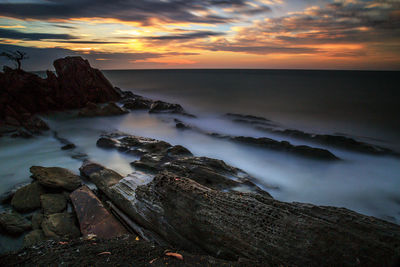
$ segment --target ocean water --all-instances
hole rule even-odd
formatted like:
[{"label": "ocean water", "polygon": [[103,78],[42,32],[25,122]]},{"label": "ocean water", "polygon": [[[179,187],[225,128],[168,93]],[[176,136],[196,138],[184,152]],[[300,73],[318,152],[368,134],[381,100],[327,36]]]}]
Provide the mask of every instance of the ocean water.
[{"label": "ocean water", "polygon": [[[293,128],[315,133],[343,133],[362,141],[384,146],[400,152],[400,99],[397,87],[398,72],[309,71],[245,70],[129,70],[123,71],[103,71],[114,85],[126,90],[156,99],[179,103],[188,111],[195,114],[198,118],[190,118],[177,115],[148,114],[144,111],[134,111],[126,115],[111,117],[79,118],[74,111],[55,114],[42,118],[61,136],[76,144],[77,148],[71,151],[60,150],[61,145],[53,136],[52,131],[31,139],[0,138],[0,195],[17,185],[29,182],[29,167],[33,165],[66,167],[77,173],[82,162],[70,157],[77,153],[86,153],[89,158],[126,175],[135,170],[129,163],[139,158],[110,150],[106,150],[96,147],[96,141],[102,133],[117,130],[137,135],[150,137],[185,146],[197,156],[206,156],[220,159],[247,172],[254,177],[254,182],[269,192],[278,200],[301,202],[349,208],[355,211],[400,224],[400,158],[388,156],[376,156],[359,153],[260,131],[249,126],[232,122],[223,115],[228,112],[256,115],[270,119],[282,128]],[[211,137],[195,131],[183,131],[175,128],[175,118],[204,130],[226,134],[273,138],[277,140],[287,140],[294,144],[304,144],[328,149],[343,160],[334,162],[324,162],[300,157],[285,153],[235,143]],[[9,250],[20,246],[21,238],[14,239],[1,237],[0,242],[0,251]],[[10,208],[2,205],[1,210]]]}]

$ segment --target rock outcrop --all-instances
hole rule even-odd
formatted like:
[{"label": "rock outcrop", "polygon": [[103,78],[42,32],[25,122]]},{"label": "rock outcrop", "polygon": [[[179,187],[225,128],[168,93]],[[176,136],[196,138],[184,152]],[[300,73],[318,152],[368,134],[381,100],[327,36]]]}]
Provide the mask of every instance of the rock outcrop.
[{"label": "rock outcrop", "polygon": [[85,107],[88,102],[101,103],[120,100],[121,96],[120,92],[114,88],[99,70],[92,68],[88,62],[80,57],[66,57],[66,58],[55,60],[54,65],[57,76],[52,72],[47,71],[47,78],[43,79],[34,74],[20,70],[13,70],[5,67],[4,72],[0,72],[0,135],[6,133],[10,133],[15,136],[21,136],[28,137],[32,134],[48,129],[48,125],[39,118],[34,115],[51,111]]},{"label": "rock outcrop", "polygon": [[29,169],[32,174],[32,178],[36,180],[43,186],[51,188],[60,189],[64,189],[69,191],[73,191],[81,185],[81,180],[79,176],[64,168],[56,167],[49,167],[33,166]]}]

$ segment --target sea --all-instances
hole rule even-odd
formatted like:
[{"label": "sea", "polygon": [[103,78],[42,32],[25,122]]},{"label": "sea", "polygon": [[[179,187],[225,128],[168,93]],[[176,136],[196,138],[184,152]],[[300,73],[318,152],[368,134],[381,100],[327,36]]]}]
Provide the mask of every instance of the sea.
[{"label": "sea", "polygon": [[[58,135],[73,142],[77,147],[74,151],[63,151],[51,131],[31,139],[0,138],[0,194],[31,181],[29,167],[33,165],[66,167],[78,174],[81,161],[70,157],[74,153],[86,153],[90,159],[126,175],[135,170],[129,163],[139,158],[116,151],[95,147],[100,134],[116,130],[140,136],[150,137],[185,146],[196,156],[205,156],[220,159],[247,172],[254,178],[254,182],[279,200],[289,202],[302,202],[328,206],[344,207],[363,214],[400,224],[400,157],[372,155],[351,151],[258,130],[250,125],[238,124],[227,118],[226,113],[234,113],[264,117],[283,129],[296,129],[311,133],[342,135],[361,141],[385,147],[400,152],[400,73],[387,71],[349,71],[283,70],[196,69],[192,70],[104,70],[104,74],[114,86],[149,98],[181,104],[186,111],[197,116],[193,118],[171,114],[150,114],[145,111],[133,111],[126,115],[110,117],[79,118],[73,110],[42,117]],[[205,131],[238,136],[267,137],[280,141],[285,140],[297,145],[308,145],[327,149],[343,160],[331,162],[319,161],[290,154],[218,139],[195,131],[177,129],[174,122],[175,118]],[[0,242],[0,251],[11,250],[20,247],[21,238],[1,237]],[[0,211],[10,209],[6,206],[1,206]],[[46,76],[42,71],[37,74]]]}]

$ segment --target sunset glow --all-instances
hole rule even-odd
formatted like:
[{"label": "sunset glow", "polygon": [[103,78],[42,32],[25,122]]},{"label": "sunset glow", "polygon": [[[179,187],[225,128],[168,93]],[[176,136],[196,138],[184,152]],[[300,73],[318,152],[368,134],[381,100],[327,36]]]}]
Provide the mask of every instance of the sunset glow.
[{"label": "sunset glow", "polygon": [[47,69],[55,58],[70,55],[82,55],[98,68],[107,69],[175,68],[250,68],[339,69],[400,69],[400,0],[361,0],[309,1],[279,0],[209,0],[205,1],[189,0],[185,1],[169,0],[111,1],[75,0],[10,0],[0,2],[0,50],[25,50],[31,57],[26,61],[25,68],[31,70]]}]

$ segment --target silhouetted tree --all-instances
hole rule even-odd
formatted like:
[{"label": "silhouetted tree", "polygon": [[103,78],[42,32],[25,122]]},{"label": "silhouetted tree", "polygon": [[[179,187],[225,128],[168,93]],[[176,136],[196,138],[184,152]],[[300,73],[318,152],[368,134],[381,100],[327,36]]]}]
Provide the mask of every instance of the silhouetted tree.
[{"label": "silhouetted tree", "polygon": [[1,56],[7,57],[8,59],[16,62],[17,64],[17,69],[20,70],[21,70],[21,61],[29,58],[25,52],[23,52],[16,50],[18,51],[12,52],[10,51],[6,52],[2,52],[0,55]]}]

